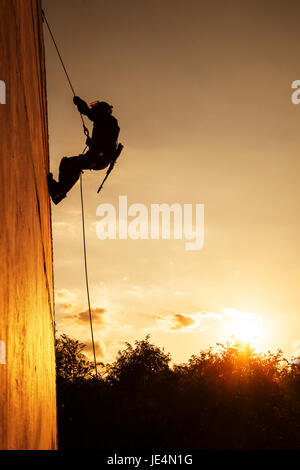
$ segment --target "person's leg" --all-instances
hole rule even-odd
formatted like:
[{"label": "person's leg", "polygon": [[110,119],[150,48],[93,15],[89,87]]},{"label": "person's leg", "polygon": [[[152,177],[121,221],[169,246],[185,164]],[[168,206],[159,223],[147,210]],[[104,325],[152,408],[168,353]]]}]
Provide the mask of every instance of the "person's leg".
[{"label": "person's leg", "polygon": [[78,180],[80,176],[82,169],[82,156],[75,156],[73,157],[63,157],[60,163],[59,170],[59,181],[58,181],[62,191],[66,193],[71,189]]},{"label": "person's leg", "polygon": [[59,168],[59,178],[58,182],[53,179],[53,175],[50,173],[48,176],[49,193],[54,203],[57,204],[64,198],[65,198],[68,191],[72,188],[79,178],[82,170],[83,162],[83,155],[71,157],[62,157]]},{"label": "person's leg", "polygon": [[106,168],[110,162],[110,158],[106,156],[106,158],[100,158],[100,156],[89,150],[83,155],[68,157],[63,157],[60,163],[59,170],[59,179],[57,183],[50,172],[48,176],[48,182],[50,195],[54,203],[57,204],[62,200],[78,180],[83,169],[84,170],[100,170]]},{"label": "person's leg", "polygon": [[63,199],[66,197],[66,193],[63,192],[61,187],[59,183],[58,182],[54,180],[53,175],[52,173],[48,173],[47,177],[48,183],[49,194],[52,200],[55,204],[57,204]]}]

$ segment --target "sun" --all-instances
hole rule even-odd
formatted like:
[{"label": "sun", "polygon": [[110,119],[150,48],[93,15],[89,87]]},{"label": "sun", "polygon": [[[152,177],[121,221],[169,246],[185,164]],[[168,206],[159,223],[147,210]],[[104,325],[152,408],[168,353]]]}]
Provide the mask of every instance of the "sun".
[{"label": "sun", "polygon": [[226,316],[225,329],[226,327],[226,333],[229,337],[233,337],[237,340],[243,343],[248,343],[254,346],[257,341],[262,339],[263,331],[262,318],[254,314],[246,312],[241,312],[234,309],[225,309],[224,312]]},{"label": "sun", "polygon": [[233,326],[232,327],[232,335],[236,337],[239,340],[245,343],[251,343],[256,340],[260,336],[261,332],[260,328],[257,322],[252,319],[245,318],[241,318],[243,319],[236,320]]}]

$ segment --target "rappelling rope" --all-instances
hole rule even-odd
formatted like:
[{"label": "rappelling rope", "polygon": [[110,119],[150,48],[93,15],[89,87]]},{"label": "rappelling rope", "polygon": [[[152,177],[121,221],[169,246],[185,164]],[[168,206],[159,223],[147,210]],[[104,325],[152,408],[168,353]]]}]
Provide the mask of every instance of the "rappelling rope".
[{"label": "rappelling rope", "polygon": [[[76,94],[71,81],[68,73],[59,50],[55,39],[49,24],[45,15],[44,10],[42,10],[42,12],[43,18],[45,22],[51,37],[57,53],[62,66],[66,76],[71,89],[74,97]],[[89,132],[87,127],[86,127],[84,119],[82,114],[80,112],[80,118],[81,116],[82,123],[84,130],[85,135],[89,137]]]},{"label": "rappelling rope", "polygon": [[[95,370],[96,378],[98,377],[97,372],[97,365],[95,349],[94,337],[93,330],[92,315],[90,303],[89,283],[88,274],[87,264],[86,241],[85,225],[84,210],[83,191],[82,178],[82,172],[80,175],[80,185],[81,205],[82,223],[83,243],[84,261],[85,269],[85,273],[86,287],[88,303],[89,317],[91,333],[92,344],[94,359],[94,366]],[[44,12],[42,9],[42,15],[44,20],[46,24],[54,45],[66,76],[71,89],[74,96],[76,96],[73,86],[68,73],[64,64],[63,60],[52,32]],[[85,125],[84,119],[81,113],[80,114],[84,130],[84,134],[88,137],[90,133]],[[84,154],[87,147],[86,146],[82,153]]]}]

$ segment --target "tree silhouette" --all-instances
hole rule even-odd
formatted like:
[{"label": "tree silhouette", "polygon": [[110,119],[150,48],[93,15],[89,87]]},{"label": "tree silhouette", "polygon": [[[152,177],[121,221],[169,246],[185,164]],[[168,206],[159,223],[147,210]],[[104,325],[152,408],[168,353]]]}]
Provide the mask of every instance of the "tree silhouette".
[{"label": "tree silhouette", "polygon": [[169,353],[166,353],[162,350],[149,342],[149,335],[144,339],[146,340],[136,341],[134,347],[126,341],[126,349],[118,352],[116,359],[111,365],[107,365],[106,370],[106,380],[112,384],[126,384],[136,386],[138,383],[146,386],[149,380],[153,379],[153,376],[164,372],[169,371],[169,364],[171,357]]},{"label": "tree silhouette", "polygon": [[170,366],[171,356],[163,350],[151,343],[149,336],[133,345],[126,343],[124,350],[119,351],[114,362],[103,367],[98,381],[92,380],[91,365],[81,352],[84,345],[63,335],[57,342],[58,370],[58,390],[59,440],[61,448],[108,449],[190,450],[195,449],[300,449],[300,365],[286,361],[280,350],[275,353],[258,354],[249,346],[235,341],[209,349],[191,357],[187,363]]},{"label": "tree silhouette", "polygon": [[56,339],[56,363],[57,379],[69,382],[79,381],[88,379],[92,377],[93,366],[82,352],[86,345],[75,339],[71,338],[64,334],[57,338]]}]

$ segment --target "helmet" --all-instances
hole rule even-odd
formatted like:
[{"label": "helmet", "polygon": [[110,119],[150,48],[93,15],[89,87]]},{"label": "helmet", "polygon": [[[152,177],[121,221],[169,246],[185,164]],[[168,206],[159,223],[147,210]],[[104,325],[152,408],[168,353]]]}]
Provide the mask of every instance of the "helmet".
[{"label": "helmet", "polygon": [[110,113],[112,112],[113,106],[109,105],[107,102],[101,101],[95,101],[88,104],[89,108],[93,109],[94,110],[105,111]]}]

